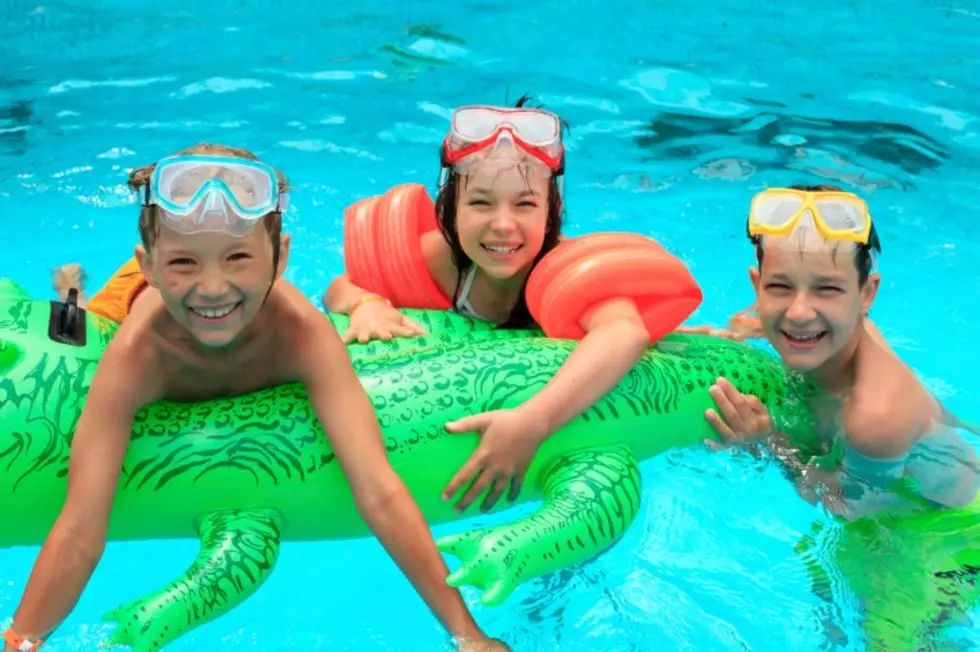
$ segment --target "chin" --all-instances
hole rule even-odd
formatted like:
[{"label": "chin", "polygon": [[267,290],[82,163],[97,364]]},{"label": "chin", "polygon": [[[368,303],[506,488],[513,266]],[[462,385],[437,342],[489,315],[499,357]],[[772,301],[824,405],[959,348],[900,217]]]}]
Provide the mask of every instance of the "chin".
[{"label": "chin", "polygon": [[485,273],[492,278],[499,280],[506,280],[517,276],[531,264],[531,260],[518,260],[514,259],[510,260],[488,259],[484,258],[480,263],[480,266]]},{"label": "chin", "polygon": [[233,331],[227,331],[217,332],[213,331],[205,332],[193,332],[193,336],[200,346],[213,349],[221,349],[233,344],[241,333],[237,329]]}]

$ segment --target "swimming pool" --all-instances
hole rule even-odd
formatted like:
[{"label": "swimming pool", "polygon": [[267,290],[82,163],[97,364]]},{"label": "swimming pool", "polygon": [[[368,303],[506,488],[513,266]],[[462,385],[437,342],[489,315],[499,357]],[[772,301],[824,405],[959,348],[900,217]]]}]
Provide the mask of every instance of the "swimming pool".
[{"label": "swimming pool", "polygon": [[[695,0],[685,3],[572,2],[381,2],[330,8],[317,3],[268,0],[169,1],[151,9],[120,1],[31,3],[14,0],[0,10],[0,275],[16,277],[34,295],[48,292],[49,268],[68,261],[83,262],[96,289],[133,249],[136,211],[124,185],[127,169],[205,139],[247,147],[286,171],[296,189],[286,223],[295,240],[288,277],[316,300],[341,266],[341,211],[350,202],[402,182],[436,183],[438,143],[453,105],[534,96],[571,122],[566,192],[570,233],[606,229],[637,230],[657,238],[689,264],[707,295],[692,323],[720,323],[752,299],[746,271],[753,258],[743,234],[747,200],[760,186],[800,181],[837,183],[867,194],[881,232],[883,284],[872,314],[895,348],[960,416],[977,419],[979,355],[969,343],[980,309],[969,299],[980,281],[980,243],[971,216],[980,196],[980,104],[976,74],[980,11],[963,2],[888,0],[843,2]],[[840,586],[838,606],[829,609],[812,594],[794,543],[824,516],[801,501],[777,471],[736,455],[682,451],[644,465],[644,510],[623,541],[599,560],[525,585],[503,608],[474,608],[485,629],[522,651],[783,650],[861,649],[856,604]],[[437,624],[375,541],[285,545],[273,578],[238,610],[176,642],[170,649],[434,650],[443,640]],[[78,606],[46,651],[88,650],[105,634],[103,611],[172,580],[196,555],[196,542],[112,544]],[[15,609],[37,549],[0,551],[0,618]],[[980,636],[961,626],[950,635],[979,646]]]}]

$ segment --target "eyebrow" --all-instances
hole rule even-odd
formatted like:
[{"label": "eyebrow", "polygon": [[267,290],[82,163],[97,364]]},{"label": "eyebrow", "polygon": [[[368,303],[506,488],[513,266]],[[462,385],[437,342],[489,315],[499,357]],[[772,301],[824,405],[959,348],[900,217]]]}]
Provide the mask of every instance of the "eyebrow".
[{"label": "eyebrow", "polygon": [[[846,279],[842,276],[818,276],[813,279],[816,284],[823,284],[842,285],[846,283]],[[769,282],[785,282],[787,283],[792,281],[788,275],[780,273],[771,275],[773,276],[769,278]]]},{"label": "eyebrow", "polygon": [[[476,187],[471,189],[472,194],[492,195],[493,191],[489,189],[481,187]],[[532,189],[525,189],[518,194],[517,197],[521,198],[529,196],[539,196],[539,193],[538,193]]]}]

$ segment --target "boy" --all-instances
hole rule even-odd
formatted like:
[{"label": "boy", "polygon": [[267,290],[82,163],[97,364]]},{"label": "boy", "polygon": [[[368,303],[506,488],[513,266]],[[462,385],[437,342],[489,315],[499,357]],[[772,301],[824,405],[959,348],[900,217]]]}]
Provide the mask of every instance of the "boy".
[{"label": "boy", "polygon": [[[759,320],[754,324],[739,316],[730,326],[733,337],[764,336],[790,368],[805,375],[817,390],[812,400],[818,436],[828,447],[839,439],[843,444],[843,482],[852,484],[844,506],[851,518],[875,511],[886,485],[907,475],[918,482],[922,497],[942,507],[962,507],[974,501],[979,485],[973,449],[960,439],[943,407],[893,351],[867,316],[880,284],[880,275],[872,271],[874,257],[881,247],[864,200],[833,186],[821,185],[766,190],[753,198],[747,231],[755,249],[759,268],[750,269],[750,278],[756,292]],[[767,411],[755,398],[742,395],[721,378],[711,390],[724,421],[711,409],[705,416],[723,439],[763,437],[772,433]]]},{"label": "boy", "polygon": [[[121,268],[102,291],[87,302],[88,310],[121,323],[96,371],[74,438],[70,459],[68,493],[62,510],[42,548],[11,627],[4,635],[7,650],[34,650],[70,613],[102,554],[113,500],[134,417],[141,407],[159,400],[199,401],[215,397],[240,395],[277,384],[299,381],[306,384],[311,402],[348,479],[358,508],[365,520],[463,650],[508,650],[501,642],[487,640],[473,620],[458,592],[446,584],[448,571],[417,505],[390,465],[373,410],[355,374],[342,341],[328,319],[293,286],[281,278],[289,256],[289,235],[281,235],[281,215],[286,206],[288,185],[283,175],[244,150],[204,143],[133,172],[128,183],[143,199],[139,227],[142,243],[135,249],[135,258]],[[80,276],[78,268],[65,272]]]},{"label": "boy", "polygon": [[[723,378],[710,390],[721,414],[709,409],[705,416],[723,439],[731,442],[766,437],[775,455],[796,478],[797,487],[808,500],[821,500],[843,523],[831,529],[819,522],[797,547],[813,576],[815,592],[830,602],[832,581],[820,565],[831,562],[861,599],[870,649],[922,649],[933,646],[938,629],[976,604],[980,589],[973,577],[980,566],[980,500],[976,500],[980,481],[974,450],[955,431],[963,426],[938,402],[890,348],[867,316],[881,280],[873,270],[873,257],[881,249],[866,205],[861,199],[830,185],[766,190],[753,199],[747,232],[756,249],[758,267],[750,270],[759,319],[754,326],[742,317],[729,326],[737,338],[761,334],[772,344],[787,366],[810,381],[815,433],[821,449],[798,456],[800,445],[773,432],[768,412],[755,397],[742,395]],[[823,459],[819,469],[798,458]]]}]

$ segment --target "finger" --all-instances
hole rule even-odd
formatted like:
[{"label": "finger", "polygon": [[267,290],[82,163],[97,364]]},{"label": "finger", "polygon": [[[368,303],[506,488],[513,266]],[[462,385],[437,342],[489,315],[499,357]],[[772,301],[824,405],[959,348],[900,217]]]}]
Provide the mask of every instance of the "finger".
[{"label": "finger", "polygon": [[737,408],[740,413],[743,412],[743,408],[748,410],[747,397],[744,393],[743,395],[727,378],[721,377],[716,380],[716,386],[720,387],[723,392],[733,406]]},{"label": "finger", "polygon": [[705,445],[712,449],[713,453],[718,451],[723,450],[724,446],[720,443],[710,439],[706,439],[702,441]]},{"label": "finger", "polygon": [[488,473],[494,478],[490,492],[484,500],[481,506],[481,511],[486,512],[490,511],[496,504],[499,500],[504,490],[508,487],[510,475],[500,471]]},{"label": "finger", "polygon": [[445,423],[445,427],[447,431],[454,433],[481,432],[485,429],[488,422],[487,418],[484,413],[467,417],[454,421]]},{"label": "finger", "polygon": [[468,482],[476,477],[481,471],[484,465],[484,457],[479,448],[467,461],[445,487],[442,493],[442,500],[449,500]]},{"label": "finger", "polygon": [[752,412],[760,416],[769,417],[769,413],[765,405],[754,395],[749,395],[747,398],[747,405]]},{"label": "finger", "polygon": [[398,336],[403,337],[412,337],[417,336],[422,334],[417,330],[407,325],[401,325],[392,329],[394,333]]},{"label": "finger", "polygon": [[363,344],[368,342],[371,338],[371,334],[369,330],[364,329],[358,332],[357,339],[358,341]]},{"label": "finger", "polygon": [[714,399],[718,409],[723,417],[725,422],[735,430],[741,430],[742,420],[738,410],[721,388],[717,385],[713,385],[709,390],[709,394]]},{"label": "finger", "polygon": [[518,498],[523,486],[526,469],[525,472],[517,474],[511,477],[510,489],[508,493],[507,500],[512,503]]},{"label": "finger", "polygon": [[414,320],[408,317],[404,317],[402,322],[417,332],[418,334],[423,335],[428,334],[427,331]]},{"label": "finger", "polygon": [[352,343],[355,339],[355,330],[348,328],[346,332],[344,333],[343,338],[344,345]]},{"label": "finger", "polygon": [[464,512],[487,488],[495,479],[495,474],[488,472],[484,469],[476,478],[472,484],[457,503],[456,507],[456,511],[460,513]]},{"label": "finger", "polygon": [[736,436],[735,432],[724,422],[714,410],[708,409],[705,413],[705,418],[723,440],[728,441],[734,440]]}]

